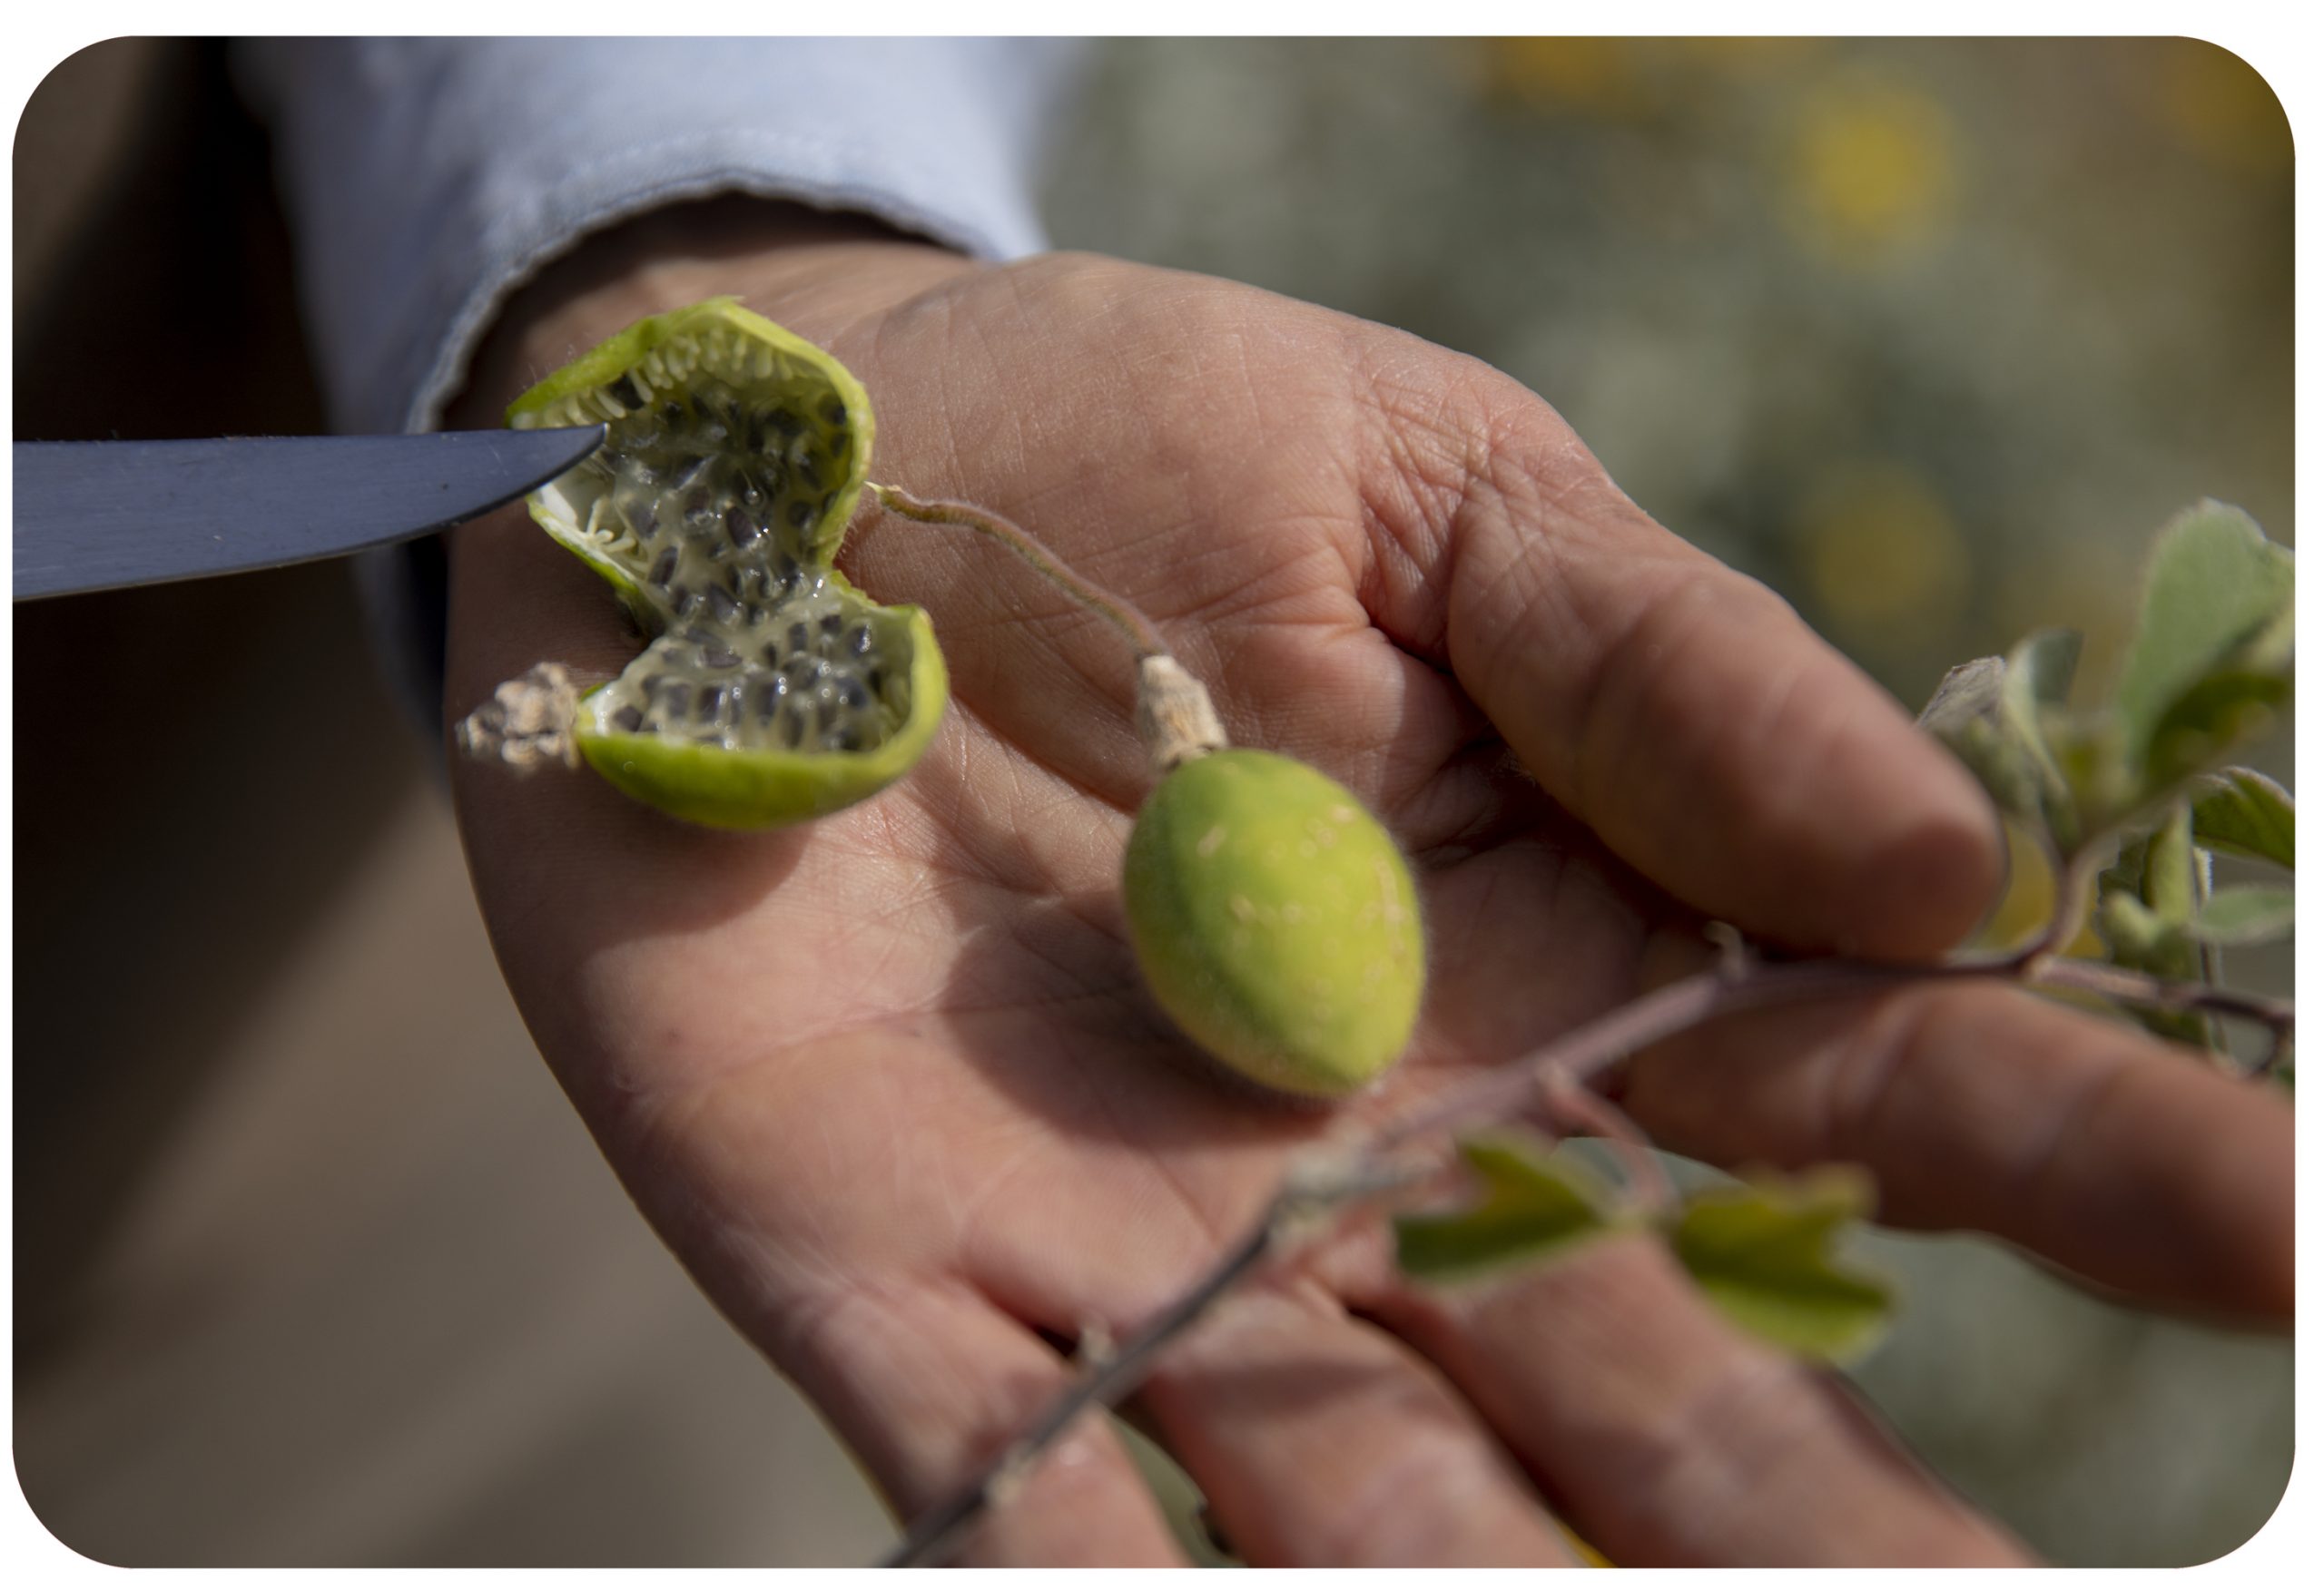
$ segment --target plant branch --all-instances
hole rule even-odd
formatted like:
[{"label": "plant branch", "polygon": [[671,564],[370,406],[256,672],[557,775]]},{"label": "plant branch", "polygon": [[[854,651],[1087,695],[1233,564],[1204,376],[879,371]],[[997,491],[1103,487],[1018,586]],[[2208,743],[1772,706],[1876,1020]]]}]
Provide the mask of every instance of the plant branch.
[{"label": "plant branch", "polygon": [[1112,1351],[1090,1352],[1081,1376],[1059,1395],[1035,1424],[968,1485],[917,1518],[881,1566],[911,1566],[937,1565],[986,1510],[1006,1500],[1022,1484],[1039,1457],[1091,1408],[1116,1406],[1141,1385],[1155,1359],[1238,1282],[1299,1249],[1328,1222],[1323,1219],[1353,1201],[1404,1183],[1411,1176],[1403,1171],[1379,1172],[1340,1153],[1324,1151],[1295,1165],[1253,1228],[1203,1278]]},{"label": "plant branch", "polygon": [[2240,1018],[2268,1028],[2273,1040],[2268,1057],[2258,1069],[2270,1070],[2295,1029],[2296,1009],[2293,1001],[2255,995],[2198,982],[2171,980],[2105,963],[2063,957],[2041,957],[2029,966],[2024,979],[2029,986],[2093,993],[2130,1005],[2171,1012],[2193,1013]]},{"label": "plant branch", "polygon": [[938,1563],[983,1514],[1012,1495],[1044,1453],[1090,1408],[1114,1406],[1135,1391],[1157,1357],[1225,1294],[1263,1267],[1305,1247],[1351,1202],[1413,1184],[1426,1173],[1402,1153],[1422,1141],[1512,1115],[1544,1089],[1574,1090],[1622,1057],[1704,1022],[1736,1013],[1791,1002],[1874,993],[1915,982],[2009,976],[2023,969],[2023,957],[1901,967],[1837,959],[1789,964],[1737,959],[1667,986],[1575,1030],[1556,1042],[1451,1091],[1448,1096],[1347,1146],[1329,1148],[1296,1162],[1253,1228],[1202,1278],[1138,1330],[1115,1354],[1086,1366],[1027,1431],[960,1489],[915,1519],[882,1565],[924,1565]]}]

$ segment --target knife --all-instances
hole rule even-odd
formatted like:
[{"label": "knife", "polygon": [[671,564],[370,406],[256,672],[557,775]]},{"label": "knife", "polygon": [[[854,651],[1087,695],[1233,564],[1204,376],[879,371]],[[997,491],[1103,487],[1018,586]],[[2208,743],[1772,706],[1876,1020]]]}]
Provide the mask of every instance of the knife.
[{"label": "knife", "polygon": [[464,521],[515,498],[582,461],[604,441],[604,425],[572,427],[400,435],[14,444],[14,597],[20,600],[289,565],[398,544]]}]

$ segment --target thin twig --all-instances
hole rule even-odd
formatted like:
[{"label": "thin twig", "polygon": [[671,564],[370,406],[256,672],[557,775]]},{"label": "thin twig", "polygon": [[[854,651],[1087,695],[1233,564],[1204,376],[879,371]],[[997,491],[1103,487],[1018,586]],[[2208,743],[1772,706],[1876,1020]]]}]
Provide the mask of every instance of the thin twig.
[{"label": "thin twig", "polygon": [[1060,1392],[1034,1425],[960,1489],[916,1518],[883,1565],[922,1565],[940,1562],[972,1524],[1017,1488],[1048,1448],[1091,1407],[1113,1407],[1137,1389],[1155,1359],[1227,1291],[1272,1260],[1286,1258],[1331,1227],[1324,1216],[1354,1201],[1413,1183],[1419,1175],[1399,1153],[1421,1139],[1510,1114],[1549,1078],[1573,1088],[1627,1054],[1718,1016],[1791,1001],[1875,992],[1913,981],[2004,975],[2022,964],[2015,958],[1910,967],[1838,960],[1715,968],[1673,983],[1452,1093],[1449,1097],[1351,1147],[1300,1161],[1252,1230],[1198,1281],[1135,1333],[1112,1358],[1092,1366]]},{"label": "thin twig", "polygon": [[1037,1422],[968,1485],[921,1516],[881,1565],[888,1567],[939,1564],[977,1518],[1023,1483],[1034,1464],[1087,1410],[1117,1406],[1142,1383],[1155,1358],[1236,1285],[1275,1260],[1287,1258],[1327,1227],[1322,1217],[1354,1200],[1392,1189],[1415,1179],[1410,1168],[1380,1168],[1376,1163],[1332,1153],[1309,1157],[1294,1169],[1250,1231],[1197,1282],[1110,1352],[1088,1354],[1083,1374],[1060,1392]]},{"label": "thin twig", "polygon": [[2264,1026],[2280,1041],[2291,1035],[2297,1016],[2294,1002],[2195,982],[2169,980],[2103,963],[2059,957],[2036,959],[2024,978],[2031,986],[2063,988],[2093,993],[2132,1005],[2171,1012],[2207,1014],[2236,1017]]},{"label": "thin twig", "polygon": [[869,487],[881,505],[903,517],[924,523],[950,525],[970,529],[1000,542],[1039,574],[1087,609],[1106,619],[1123,633],[1139,660],[1169,653],[1157,627],[1134,604],[1090,582],[1071,568],[1029,531],[996,512],[961,502],[918,498],[900,487],[869,482]]},{"label": "thin twig", "polygon": [[1591,1133],[1608,1143],[1623,1163],[1624,1198],[1636,1211],[1652,1217],[1665,1213],[1676,1204],[1677,1190],[1653,1151],[1651,1141],[1631,1117],[1611,1100],[1561,1073],[1553,1070],[1542,1076],[1541,1085],[1546,1107],[1561,1123],[1568,1123]]}]

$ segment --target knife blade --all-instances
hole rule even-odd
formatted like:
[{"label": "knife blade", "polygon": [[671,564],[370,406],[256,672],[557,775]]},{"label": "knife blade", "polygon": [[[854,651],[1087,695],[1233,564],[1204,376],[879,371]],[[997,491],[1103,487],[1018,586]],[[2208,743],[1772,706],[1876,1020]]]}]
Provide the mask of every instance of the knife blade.
[{"label": "knife blade", "polygon": [[473,431],[392,436],[256,437],[157,441],[19,442],[14,444],[14,597],[22,600],[288,565],[397,544],[477,516],[532,489],[586,458],[605,439],[604,425],[525,431]]}]

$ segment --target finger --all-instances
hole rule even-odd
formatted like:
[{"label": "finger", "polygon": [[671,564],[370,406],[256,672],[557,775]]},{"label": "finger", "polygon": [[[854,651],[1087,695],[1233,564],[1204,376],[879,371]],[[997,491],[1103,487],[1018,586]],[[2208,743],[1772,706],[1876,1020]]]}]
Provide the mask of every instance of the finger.
[{"label": "finger", "polygon": [[1919,958],[1957,943],[1993,898],[2000,859],[1991,810],[1972,780],[1876,685],[1823,643],[1770,591],[1687,545],[1633,505],[1545,405],[1498,377],[1469,376],[1474,401],[1456,409],[1437,392],[1425,406],[1381,398],[1403,481],[1376,518],[1408,532],[1386,555],[1420,564],[1421,574],[1380,617],[1409,642],[1441,643],[1461,681],[1548,790],[1634,867],[1700,909],[1784,943],[1880,957]]},{"label": "finger", "polygon": [[1446,1371],[1523,1462],[1560,1515],[1613,1562],[1624,1565],[1951,1565],[2024,1563],[2022,1549],[1932,1480],[1855,1406],[1832,1395],[1820,1375],[1735,1332],[1710,1313],[1659,1243],[1627,1238],[1605,1240],[1546,1267],[1485,1286],[1425,1293],[1390,1286],[1368,1307]]},{"label": "finger", "polygon": [[1384,1333],[1347,1317],[1336,1302],[1316,1291],[1268,1289],[1234,1295],[1166,1359],[1140,1393],[1139,1407],[1203,1490],[1231,1546],[1252,1564],[1338,1566],[1575,1565],[1531,1490],[1487,1432],[1426,1365]]},{"label": "finger", "polygon": [[[1068,1378],[1066,1368],[1046,1344],[970,1291],[912,1285],[891,1290],[852,1289],[822,1313],[783,1361],[867,1467],[907,1522],[970,1480],[1035,1420]],[[953,1560],[986,1565],[1186,1565],[1146,1486],[1117,1436],[1094,1414],[1078,1423],[964,1539]]]},{"label": "finger", "polygon": [[2192,1053],[2161,1045],[2136,1030],[1999,986],[1919,987],[1845,1005],[1760,1013],[1717,1022],[1635,1058],[1620,1088],[1624,1106],[1661,1145],[1718,1163],[1795,1166],[1836,1160],[1865,1164],[1877,1180],[1883,1222],[1920,1228],[1974,1227],[2022,1245],[2093,1281],[2157,1301],[2246,1316],[2290,1320],[2293,1288],[2293,1111],[2272,1091],[2222,1075]]}]

